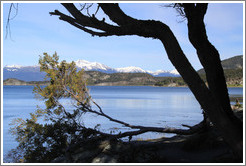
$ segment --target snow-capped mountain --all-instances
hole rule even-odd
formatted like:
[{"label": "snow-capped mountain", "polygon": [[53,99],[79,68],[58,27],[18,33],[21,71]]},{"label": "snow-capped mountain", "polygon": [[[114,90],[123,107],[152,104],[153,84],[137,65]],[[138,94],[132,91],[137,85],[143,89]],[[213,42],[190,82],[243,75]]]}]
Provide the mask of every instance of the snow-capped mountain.
[{"label": "snow-capped mountain", "polygon": [[139,67],[129,66],[131,67],[116,68],[112,68],[106,65],[96,62],[91,62],[84,60],[79,60],[75,61],[75,63],[78,68],[83,69],[86,71],[98,71],[108,73],[145,73],[147,72]]},{"label": "snow-capped mountain", "polygon": [[180,76],[180,75],[176,69],[171,71],[160,70],[154,71],[156,72],[150,71],[148,71],[146,72],[156,77],[176,77]]},{"label": "snow-capped mountain", "polygon": [[176,75],[180,76],[179,72],[175,69],[171,71],[170,72],[170,73]]},{"label": "snow-capped mountain", "polygon": [[115,68],[116,72],[123,73],[145,73],[147,72],[139,67],[130,66],[130,67],[116,68],[116,70]]},{"label": "snow-capped mountain", "polygon": [[40,73],[40,69],[39,65],[31,66],[12,65],[11,65],[10,65],[3,67],[3,78],[4,80],[10,78],[15,78],[20,80],[29,81],[43,81],[45,77],[45,73],[41,72]]},{"label": "snow-capped mountain", "polygon": [[84,69],[86,71],[97,71],[109,73],[114,73],[115,71],[114,69],[107,66],[103,64],[96,62],[91,62],[84,60],[79,60],[75,61],[76,66],[81,69]]},{"label": "snow-capped mountain", "polygon": [[4,67],[11,69],[16,69],[17,68],[18,69],[24,66],[18,65],[8,65]]},{"label": "snow-capped mountain", "polygon": [[151,71],[147,71],[142,69],[143,68],[133,66],[120,68],[112,68],[106,65],[96,62],[91,62],[84,60],[79,60],[75,61],[77,67],[85,70],[86,71],[98,71],[108,73],[147,73],[152,75],[156,77],[175,77],[180,76],[176,69],[171,71],[160,70],[154,71],[156,72]]},{"label": "snow-capped mountain", "polygon": [[[175,77],[180,76],[177,70],[167,71],[162,70],[158,70],[154,72],[152,71],[148,71],[144,70],[139,67],[129,66],[131,67],[116,68],[112,68],[106,65],[96,62],[91,62],[84,60],[78,60],[74,62],[79,69],[83,69],[86,71],[98,71],[106,73],[147,73],[152,75],[156,77]],[[45,77],[45,73],[41,72],[40,73],[39,65],[31,66],[12,65],[8,65],[3,68],[3,79],[14,78],[26,81],[43,81]]]},{"label": "snow-capped mountain", "polygon": [[146,72],[154,76],[162,76],[160,75],[168,73],[168,71],[162,70],[158,70],[154,72],[152,71],[148,71]]}]

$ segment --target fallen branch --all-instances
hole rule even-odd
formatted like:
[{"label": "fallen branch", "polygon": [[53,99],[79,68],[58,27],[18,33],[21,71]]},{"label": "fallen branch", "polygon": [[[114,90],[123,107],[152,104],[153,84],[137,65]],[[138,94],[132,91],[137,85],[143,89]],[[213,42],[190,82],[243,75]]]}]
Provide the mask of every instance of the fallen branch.
[{"label": "fallen branch", "polygon": [[95,132],[102,136],[115,138],[130,137],[148,132],[149,132],[170,133],[184,135],[190,135],[202,130],[205,126],[204,121],[203,121],[198,124],[194,126],[190,126],[183,124],[182,126],[190,128],[188,130],[186,129],[180,129],[165,127],[167,128],[157,127],[153,127],[137,125],[132,125],[130,124],[111,117],[109,115],[105,114],[101,108],[96,102],[91,99],[92,103],[99,109],[99,111],[95,110],[92,109],[89,105],[85,104],[79,100],[79,98],[64,86],[64,90],[72,96],[78,102],[79,102],[82,107],[80,108],[79,109],[85,112],[87,112],[101,116],[106,118],[111,121],[116,123],[121,124],[126,127],[128,127],[132,129],[139,129],[135,131],[131,131],[123,132],[124,133],[119,132],[118,134],[110,134],[101,132],[94,129],[89,129],[91,130],[95,130]]}]

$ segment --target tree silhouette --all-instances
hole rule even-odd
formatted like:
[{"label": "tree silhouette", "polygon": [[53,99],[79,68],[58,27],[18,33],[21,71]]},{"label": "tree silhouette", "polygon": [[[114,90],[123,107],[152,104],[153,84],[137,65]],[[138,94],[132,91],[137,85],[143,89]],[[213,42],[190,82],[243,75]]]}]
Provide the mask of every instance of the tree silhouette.
[{"label": "tree silhouette", "polygon": [[[231,109],[229,97],[223,70],[219,54],[215,47],[208,40],[204,23],[204,17],[206,13],[208,4],[202,3],[185,3],[173,4],[173,7],[179,11],[183,17],[187,19],[188,32],[190,41],[196,50],[200,61],[205,70],[208,84],[208,88],[197,72],[196,72],[183,52],[176,38],[170,28],[163,22],[152,20],[141,20],[133,18],[127,15],[122,11],[117,3],[101,3],[97,4],[97,9],[95,14],[90,15],[88,10],[91,5],[81,5],[80,9],[73,4],[69,3],[61,3],[63,5],[71,15],[71,16],[64,14],[57,10],[49,14],[59,16],[59,19],[64,21],[81,30],[94,36],[104,37],[113,36],[135,35],[147,38],[157,39],[161,41],[167,53],[169,59],[183,78],[207,115],[215,127],[220,132],[224,139],[230,146],[237,156],[242,159],[243,155],[243,126],[241,121],[235,117]],[[106,22],[105,19],[99,20],[96,16],[96,12],[100,9],[109,17],[111,21],[115,23],[114,25]],[[87,10],[87,14],[83,14],[82,9]]]}]

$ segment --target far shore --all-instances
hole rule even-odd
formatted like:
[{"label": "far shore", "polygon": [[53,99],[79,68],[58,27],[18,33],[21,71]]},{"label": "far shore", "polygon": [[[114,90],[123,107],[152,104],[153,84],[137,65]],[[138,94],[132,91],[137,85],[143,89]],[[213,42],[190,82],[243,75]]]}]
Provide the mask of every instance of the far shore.
[{"label": "far shore", "polygon": [[[111,85],[107,84],[109,85],[105,84],[104,85],[98,84],[99,85],[95,84],[91,84],[93,85],[88,84],[87,86],[145,86],[160,87],[189,87],[187,86],[176,86],[166,85],[162,86],[148,85]],[[3,84],[3,86],[34,86],[39,85],[44,86],[48,84],[46,83],[47,84],[43,83],[38,83],[34,84],[26,82],[25,84]],[[243,85],[227,85],[228,88],[243,88]]]},{"label": "far shore", "polygon": [[[93,83],[88,80],[87,83],[88,86],[143,86],[162,87],[188,87],[185,83],[179,84],[175,82],[171,82],[164,84],[149,83],[147,84],[144,82],[139,81],[135,82],[127,81],[106,81],[97,83]],[[48,80],[42,81],[25,81],[13,78],[11,78],[3,80],[3,85],[6,86],[33,86],[40,85],[42,86],[49,85],[49,81]],[[226,86],[231,87],[243,87],[243,85],[241,84],[229,84]]]}]

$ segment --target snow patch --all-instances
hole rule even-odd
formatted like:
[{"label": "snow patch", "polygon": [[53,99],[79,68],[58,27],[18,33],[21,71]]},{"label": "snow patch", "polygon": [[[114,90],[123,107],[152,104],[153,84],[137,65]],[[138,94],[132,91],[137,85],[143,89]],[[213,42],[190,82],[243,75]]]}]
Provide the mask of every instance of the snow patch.
[{"label": "snow patch", "polygon": [[169,72],[176,75],[181,75],[179,73],[176,69],[173,70]]},{"label": "snow patch", "polygon": [[[112,68],[106,65],[96,62],[90,62],[86,60],[78,60],[74,62],[78,68],[83,69],[86,71],[98,71],[108,73],[147,73],[152,75],[156,77],[160,77],[171,76],[175,77],[180,75],[176,69],[175,69],[171,71],[159,70],[155,71],[143,70],[142,68],[133,66],[118,68]],[[40,65],[29,66],[13,65],[8,65],[4,68],[8,71],[25,71],[32,71],[34,72],[39,70]]]},{"label": "snow patch", "polygon": [[19,65],[7,65],[4,67],[9,68],[20,68],[24,66]]},{"label": "snow patch", "polygon": [[80,68],[88,71],[93,70],[104,70],[104,71],[108,70],[112,70],[113,69],[103,64],[96,62],[91,62],[84,60],[78,60],[76,61],[75,62],[76,66]]},{"label": "snow patch", "polygon": [[115,69],[117,72],[126,73],[145,73],[147,72],[139,67],[130,66],[130,67],[117,68]]}]

